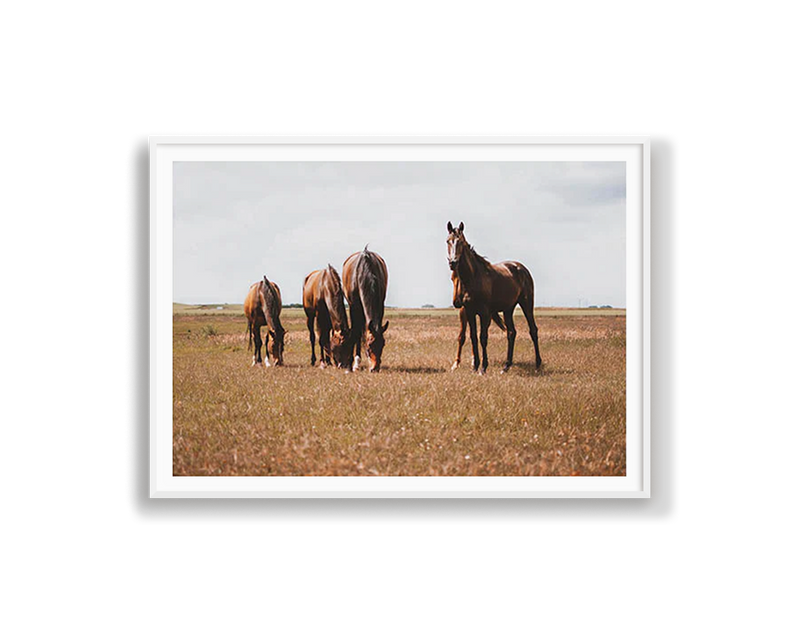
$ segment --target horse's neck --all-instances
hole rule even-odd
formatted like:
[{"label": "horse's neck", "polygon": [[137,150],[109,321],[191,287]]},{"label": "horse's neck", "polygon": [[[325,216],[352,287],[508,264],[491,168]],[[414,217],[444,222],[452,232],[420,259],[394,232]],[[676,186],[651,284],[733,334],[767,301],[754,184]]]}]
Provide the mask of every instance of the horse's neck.
[{"label": "horse's neck", "polygon": [[282,331],[283,329],[280,319],[277,313],[271,314],[267,317],[267,321],[270,329],[274,332]]},{"label": "horse's neck", "polygon": [[325,296],[325,300],[329,315],[334,329],[340,331],[344,328],[347,329],[346,325],[347,319],[343,301],[339,299],[339,296],[334,294],[330,291],[326,291]]},{"label": "horse's neck", "polygon": [[269,304],[264,304],[262,307],[262,311],[264,315],[267,326],[269,330],[274,332],[278,329],[282,329],[278,312],[273,312],[271,309]]},{"label": "horse's neck", "polygon": [[468,288],[471,287],[477,275],[477,261],[474,252],[471,247],[464,252],[463,256],[465,259],[459,264],[458,273],[459,277],[462,281],[463,285]]}]

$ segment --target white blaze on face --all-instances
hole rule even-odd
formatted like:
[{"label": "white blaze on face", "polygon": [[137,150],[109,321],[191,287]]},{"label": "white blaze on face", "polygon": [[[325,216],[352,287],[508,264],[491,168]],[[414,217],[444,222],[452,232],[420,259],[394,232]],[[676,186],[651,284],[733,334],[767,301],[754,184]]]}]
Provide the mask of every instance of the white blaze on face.
[{"label": "white blaze on face", "polygon": [[455,239],[448,240],[448,262],[455,262],[457,258],[456,253],[456,248],[457,242]]}]

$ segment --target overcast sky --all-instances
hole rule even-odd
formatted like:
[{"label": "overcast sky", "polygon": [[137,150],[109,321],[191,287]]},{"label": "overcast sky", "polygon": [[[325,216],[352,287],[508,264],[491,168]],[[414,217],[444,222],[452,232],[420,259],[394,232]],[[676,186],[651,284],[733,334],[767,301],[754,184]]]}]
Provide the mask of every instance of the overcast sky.
[{"label": "overcast sky", "polygon": [[625,163],[614,162],[176,162],[174,166],[174,299],[184,303],[242,302],[250,284],[265,275],[280,285],[285,303],[300,302],[303,279],[308,272],[331,264],[340,272],[344,259],[367,245],[386,259],[389,270],[388,306],[451,306],[452,292],[446,255],[446,221],[465,222],[465,236],[477,251],[492,261],[517,260],[528,266],[535,280],[536,306],[625,305]]}]

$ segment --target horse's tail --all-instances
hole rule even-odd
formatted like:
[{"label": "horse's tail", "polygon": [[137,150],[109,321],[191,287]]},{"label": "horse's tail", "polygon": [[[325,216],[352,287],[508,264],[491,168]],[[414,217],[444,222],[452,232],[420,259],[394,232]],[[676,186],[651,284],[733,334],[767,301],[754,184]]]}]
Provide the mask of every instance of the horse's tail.
[{"label": "horse's tail", "polygon": [[[361,299],[361,303],[368,321],[382,322],[384,310],[385,287],[379,274],[380,270],[377,256],[366,247],[357,258],[354,271],[356,283]],[[372,330],[378,331],[377,327]]]},{"label": "horse's tail", "polygon": [[531,303],[533,304],[534,300],[534,291],[535,287],[533,278],[531,272],[527,268],[523,266],[530,292]]},{"label": "horse's tail", "polygon": [[267,321],[268,326],[273,332],[282,328],[279,317],[280,311],[279,295],[275,289],[273,284],[264,275],[263,280],[263,289],[266,306],[265,320]]},{"label": "horse's tail", "polygon": [[506,331],[506,326],[502,318],[499,313],[500,312],[496,312],[492,314],[492,319],[496,324],[502,331]]},{"label": "horse's tail", "polygon": [[524,264],[517,262],[508,263],[510,269],[518,280],[521,286],[522,290],[520,294],[520,299],[527,301],[532,305],[534,300],[534,283],[532,275]]}]

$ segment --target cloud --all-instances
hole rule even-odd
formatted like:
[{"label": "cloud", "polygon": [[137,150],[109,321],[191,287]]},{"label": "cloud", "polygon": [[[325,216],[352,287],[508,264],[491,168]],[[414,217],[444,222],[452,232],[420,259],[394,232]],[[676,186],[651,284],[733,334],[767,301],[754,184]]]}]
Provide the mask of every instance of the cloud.
[{"label": "cloud", "polygon": [[387,303],[395,306],[450,305],[451,288],[445,253],[446,222],[464,220],[468,239],[479,252],[493,260],[518,259],[531,269],[537,284],[537,304],[576,305],[578,297],[592,304],[625,305],[625,168],[624,163],[506,162],[180,162],[174,169],[174,289],[177,302],[235,302],[243,298],[249,284],[266,275],[281,284],[285,302],[298,302],[305,274],[330,262],[339,269],[347,256],[368,244],[385,258],[391,272]]}]

